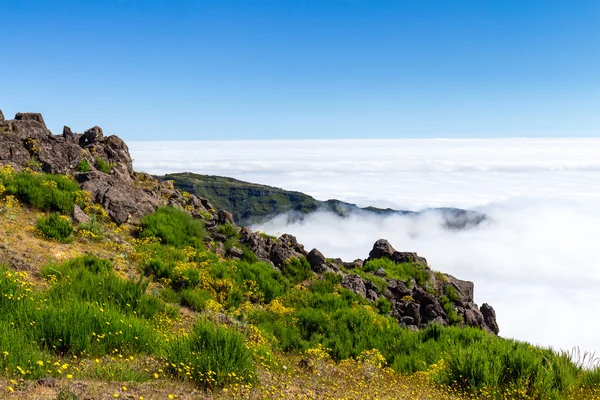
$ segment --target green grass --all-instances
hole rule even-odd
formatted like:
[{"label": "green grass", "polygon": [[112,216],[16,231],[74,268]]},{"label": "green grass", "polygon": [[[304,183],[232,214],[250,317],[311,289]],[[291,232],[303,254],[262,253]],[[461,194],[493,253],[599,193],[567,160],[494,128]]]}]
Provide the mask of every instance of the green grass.
[{"label": "green grass", "polygon": [[94,235],[95,239],[102,239],[104,234],[104,228],[102,224],[97,220],[95,216],[92,216],[90,221],[82,223],[77,226],[77,232],[85,231],[90,232]]},{"label": "green grass", "polygon": [[22,202],[37,208],[43,211],[52,211],[64,214],[68,214],[72,212],[75,204],[82,202],[84,198],[77,183],[67,178],[66,176],[41,173],[20,172],[20,173],[5,175],[0,175],[0,182],[6,187],[5,194],[15,196]]},{"label": "green grass", "polygon": [[152,237],[160,238],[161,243],[178,247],[191,246],[197,247],[201,246],[201,240],[204,232],[202,223],[199,220],[195,219],[187,212],[170,207],[161,207],[153,213],[143,218],[140,223],[141,228],[139,235],[141,238]]},{"label": "green grass", "polygon": [[62,242],[67,242],[70,238],[71,234],[73,231],[73,227],[68,217],[57,215],[59,214],[52,214],[39,218],[36,222],[36,228],[44,237]]},{"label": "green grass", "polygon": [[106,174],[109,174],[111,169],[109,164],[101,158],[100,157],[96,157],[95,160],[95,164],[98,169],[102,172]]},{"label": "green grass", "polygon": [[[251,351],[246,347],[243,334],[232,328],[219,326],[210,321],[201,319],[195,325],[187,337],[174,340],[166,347],[166,359],[169,364],[168,371],[175,376],[181,379],[190,379],[203,388],[211,389],[229,384],[254,380],[255,372]],[[240,378],[236,378],[232,373]]]},{"label": "green grass", "polygon": [[367,261],[363,267],[363,270],[367,272],[374,272],[381,268],[386,272],[387,277],[408,282],[413,278],[420,286],[425,286],[430,278],[430,272],[423,265],[416,263],[397,263],[385,258],[380,258]]}]

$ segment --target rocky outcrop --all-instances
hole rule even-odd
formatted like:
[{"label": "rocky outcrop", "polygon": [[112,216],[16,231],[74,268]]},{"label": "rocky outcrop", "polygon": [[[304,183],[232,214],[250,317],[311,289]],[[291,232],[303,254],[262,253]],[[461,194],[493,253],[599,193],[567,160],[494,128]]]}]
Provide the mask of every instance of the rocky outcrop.
[{"label": "rocky outcrop", "polygon": [[19,169],[26,168],[37,169],[49,173],[73,175],[83,190],[90,192],[93,202],[102,205],[113,220],[118,223],[136,223],[142,217],[163,204],[188,209],[193,215],[212,221],[222,219],[228,222],[233,220],[230,213],[225,213],[219,216],[214,215],[214,211],[206,199],[201,199],[193,195],[183,196],[182,192],[173,188],[172,182],[162,182],[146,174],[134,172],[128,147],[125,142],[115,135],[105,136],[102,128],[95,126],[81,134],[73,133],[69,127],[65,126],[61,135],[53,135],[47,128],[41,113],[18,113],[13,120],[6,120],[3,115],[0,119],[0,164],[10,164]]},{"label": "rocky outcrop", "polygon": [[270,237],[253,231],[245,227],[240,230],[240,243],[246,246],[261,260],[270,263],[280,269],[288,260],[308,256],[302,244],[299,244],[294,236],[287,234],[282,235],[278,238]]},{"label": "rocky outcrop", "polygon": [[427,266],[427,262],[425,258],[418,256],[417,253],[411,252],[400,252],[395,250],[388,241],[384,239],[379,239],[381,240],[376,241],[373,248],[369,254],[369,259],[387,258],[397,263],[401,263],[414,262],[422,265]]},{"label": "rocky outcrop", "polygon": [[[421,286],[413,279],[406,281],[388,278],[384,268],[380,268],[373,274],[385,280],[385,288],[376,288],[373,283],[357,274],[343,274],[342,286],[371,301],[375,301],[381,297],[386,298],[392,305],[390,314],[397,319],[399,323],[412,329],[419,329],[430,323],[438,323],[443,325],[456,324],[477,327],[497,335],[499,330],[493,308],[487,304],[483,304],[480,309],[473,301],[474,286],[472,282],[460,280],[450,275],[439,273],[434,273],[427,264],[426,260],[415,253],[396,251],[388,241],[381,239],[376,241],[369,255],[369,260],[380,258],[386,258],[397,263],[412,263],[429,274],[426,285]],[[340,262],[340,266],[346,269],[349,264],[356,268],[354,264]],[[451,320],[450,312],[454,313]]]}]

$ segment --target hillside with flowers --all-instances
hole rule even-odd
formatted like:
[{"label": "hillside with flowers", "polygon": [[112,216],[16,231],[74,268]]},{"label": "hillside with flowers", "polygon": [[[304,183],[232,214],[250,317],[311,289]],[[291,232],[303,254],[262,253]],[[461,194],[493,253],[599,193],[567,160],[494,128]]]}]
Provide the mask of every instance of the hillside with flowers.
[{"label": "hillside with flowers", "polygon": [[316,249],[308,251],[291,235],[274,237],[236,225],[228,210],[216,210],[208,200],[175,188],[173,184],[133,170],[127,145],[116,136],[105,137],[99,126],[77,135],[66,126],[62,135],[51,135],[40,114],[19,113],[10,121],[0,113],[0,397],[11,399],[202,399],[206,398],[483,399],[600,399],[600,370],[592,355],[559,352],[500,337],[493,307],[473,303],[473,283],[431,269],[421,255],[395,249],[384,239],[377,241],[367,259],[350,262],[327,258]]}]

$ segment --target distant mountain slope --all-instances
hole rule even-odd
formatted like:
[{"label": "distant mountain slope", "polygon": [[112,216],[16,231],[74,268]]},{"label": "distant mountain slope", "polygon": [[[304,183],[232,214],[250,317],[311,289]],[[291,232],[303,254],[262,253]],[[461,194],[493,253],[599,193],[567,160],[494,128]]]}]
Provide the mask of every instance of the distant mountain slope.
[{"label": "distant mountain slope", "polygon": [[262,222],[277,215],[290,212],[290,218],[301,218],[305,215],[319,210],[333,212],[341,216],[346,216],[354,212],[360,212],[387,215],[396,214],[418,216],[424,213],[437,212],[441,213],[446,227],[450,229],[462,229],[474,226],[486,219],[485,215],[478,212],[453,208],[442,208],[430,209],[419,212],[403,210],[385,209],[370,207],[361,208],[354,204],[332,199],[325,201],[318,200],[304,193],[258,184],[241,181],[233,178],[183,172],[157,177],[161,180],[173,180],[175,187],[209,200],[216,208],[230,211],[237,223],[244,226]]}]

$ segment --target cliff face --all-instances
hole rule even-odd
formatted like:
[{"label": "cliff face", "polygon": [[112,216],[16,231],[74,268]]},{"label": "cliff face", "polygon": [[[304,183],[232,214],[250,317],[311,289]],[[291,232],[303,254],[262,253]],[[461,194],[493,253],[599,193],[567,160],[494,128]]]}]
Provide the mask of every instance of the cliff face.
[{"label": "cliff face", "polygon": [[[46,128],[42,115],[35,113],[18,113],[13,120],[6,120],[0,110],[0,164],[10,164],[19,169],[29,168],[50,173],[73,175],[83,190],[90,192],[93,201],[103,206],[112,219],[119,224],[128,223],[134,224],[145,215],[152,212],[159,206],[168,205],[186,210],[195,217],[203,219],[210,240],[219,241],[216,224],[234,223],[233,215],[226,210],[216,211],[207,199],[175,189],[171,180],[161,181],[147,174],[134,172],[127,144],[116,136],[104,136],[101,128],[96,126],[80,134],[74,133],[65,125],[62,135],[54,135]],[[499,331],[493,308],[485,303],[479,308],[473,301],[473,282],[459,280],[450,275],[432,271],[424,258],[414,253],[396,251],[388,242],[382,239],[376,242],[367,260],[347,262],[337,259],[328,259],[315,248],[309,252],[291,234],[273,238],[242,228],[239,233],[240,242],[251,250],[257,258],[271,264],[277,269],[286,269],[291,258],[305,258],[314,273],[320,276],[328,272],[339,275],[342,285],[396,318],[401,325],[415,330],[433,322],[445,325],[465,325],[478,327],[496,335]],[[234,259],[244,253],[235,247],[221,253]]]}]

